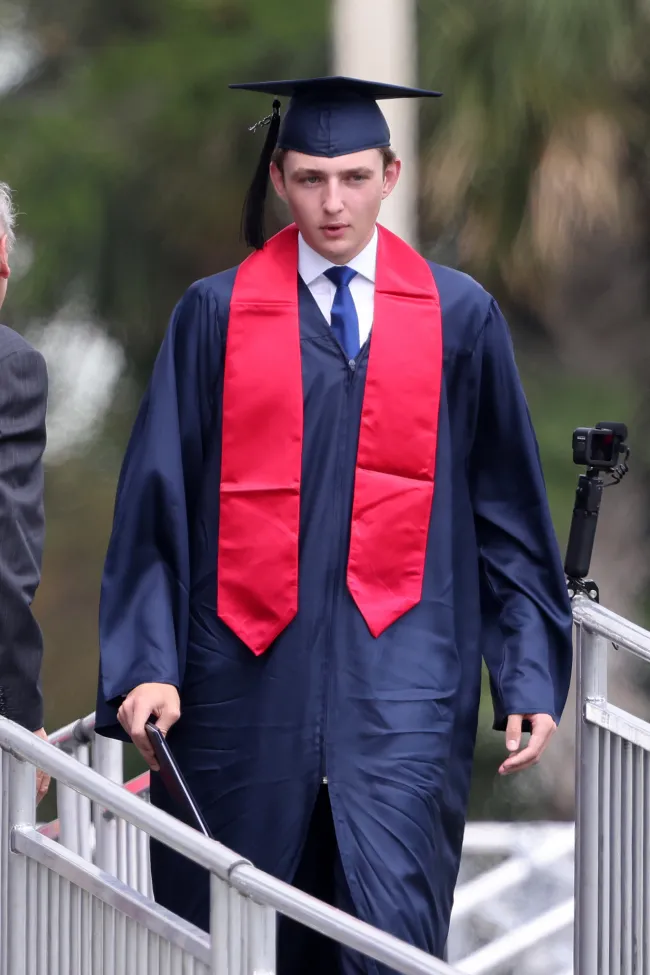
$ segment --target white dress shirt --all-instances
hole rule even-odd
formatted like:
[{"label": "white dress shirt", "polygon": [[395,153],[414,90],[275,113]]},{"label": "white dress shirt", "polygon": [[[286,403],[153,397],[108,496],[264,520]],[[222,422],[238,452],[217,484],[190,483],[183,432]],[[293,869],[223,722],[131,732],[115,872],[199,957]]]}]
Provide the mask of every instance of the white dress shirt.
[{"label": "white dress shirt", "polygon": [[[346,265],[358,272],[349,285],[358,316],[360,345],[362,347],[370,335],[374,314],[374,304],[378,234],[376,227],[372,239],[364,249]],[[335,265],[312,249],[300,234],[299,239],[299,274],[316,301],[327,323],[331,325],[331,311],[336,292],[336,286],[323,273]]]}]

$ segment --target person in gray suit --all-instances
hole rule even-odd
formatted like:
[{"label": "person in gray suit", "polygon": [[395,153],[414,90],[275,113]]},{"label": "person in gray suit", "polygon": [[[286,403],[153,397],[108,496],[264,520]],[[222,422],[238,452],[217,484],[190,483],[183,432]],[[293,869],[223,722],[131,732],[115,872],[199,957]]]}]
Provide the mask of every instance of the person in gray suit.
[{"label": "person in gray suit", "polygon": [[[44,535],[43,475],[42,458],[46,440],[45,422],[48,390],[47,368],[42,355],[10,328],[0,324],[0,713],[45,738],[40,674],[43,646],[41,630],[32,612],[31,603],[39,583]],[[14,240],[15,213],[9,186],[0,182],[0,308],[3,304],[10,274],[9,257]],[[37,772],[37,802],[47,793],[49,779],[42,771]]]}]

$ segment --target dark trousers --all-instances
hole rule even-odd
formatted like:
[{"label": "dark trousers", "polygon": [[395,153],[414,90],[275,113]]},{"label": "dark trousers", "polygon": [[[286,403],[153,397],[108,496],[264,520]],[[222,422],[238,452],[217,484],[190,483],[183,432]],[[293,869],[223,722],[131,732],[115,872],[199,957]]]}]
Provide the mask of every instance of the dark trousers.
[{"label": "dark trousers", "polygon": [[[327,788],[322,786],[318,796],[300,863],[292,884],[316,898],[351,914],[355,913],[339,855]],[[298,924],[287,918],[280,917],[278,933],[277,975],[366,975],[367,967],[359,954],[341,946],[322,935]]]}]

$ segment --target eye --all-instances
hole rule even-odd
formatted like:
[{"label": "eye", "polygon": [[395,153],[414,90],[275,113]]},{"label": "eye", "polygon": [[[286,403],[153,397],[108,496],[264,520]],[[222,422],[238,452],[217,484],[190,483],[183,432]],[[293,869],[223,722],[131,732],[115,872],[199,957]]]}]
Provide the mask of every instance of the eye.
[{"label": "eye", "polygon": [[308,176],[300,178],[300,183],[304,185],[316,185],[320,180],[318,176],[312,176]]}]

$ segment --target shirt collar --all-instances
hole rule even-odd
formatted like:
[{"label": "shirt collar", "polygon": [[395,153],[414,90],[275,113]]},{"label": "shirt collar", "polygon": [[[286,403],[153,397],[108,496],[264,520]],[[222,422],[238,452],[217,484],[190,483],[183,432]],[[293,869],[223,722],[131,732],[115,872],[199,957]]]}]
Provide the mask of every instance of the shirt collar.
[{"label": "shirt collar", "polygon": [[[308,287],[319,277],[334,264],[319,254],[304,240],[303,236],[299,233],[298,246],[298,269],[301,277]],[[349,262],[348,266],[367,279],[374,283],[376,276],[376,267],[378,243],[378,232],[376,227],[373,236],[368,244],[354,259]]]}]

